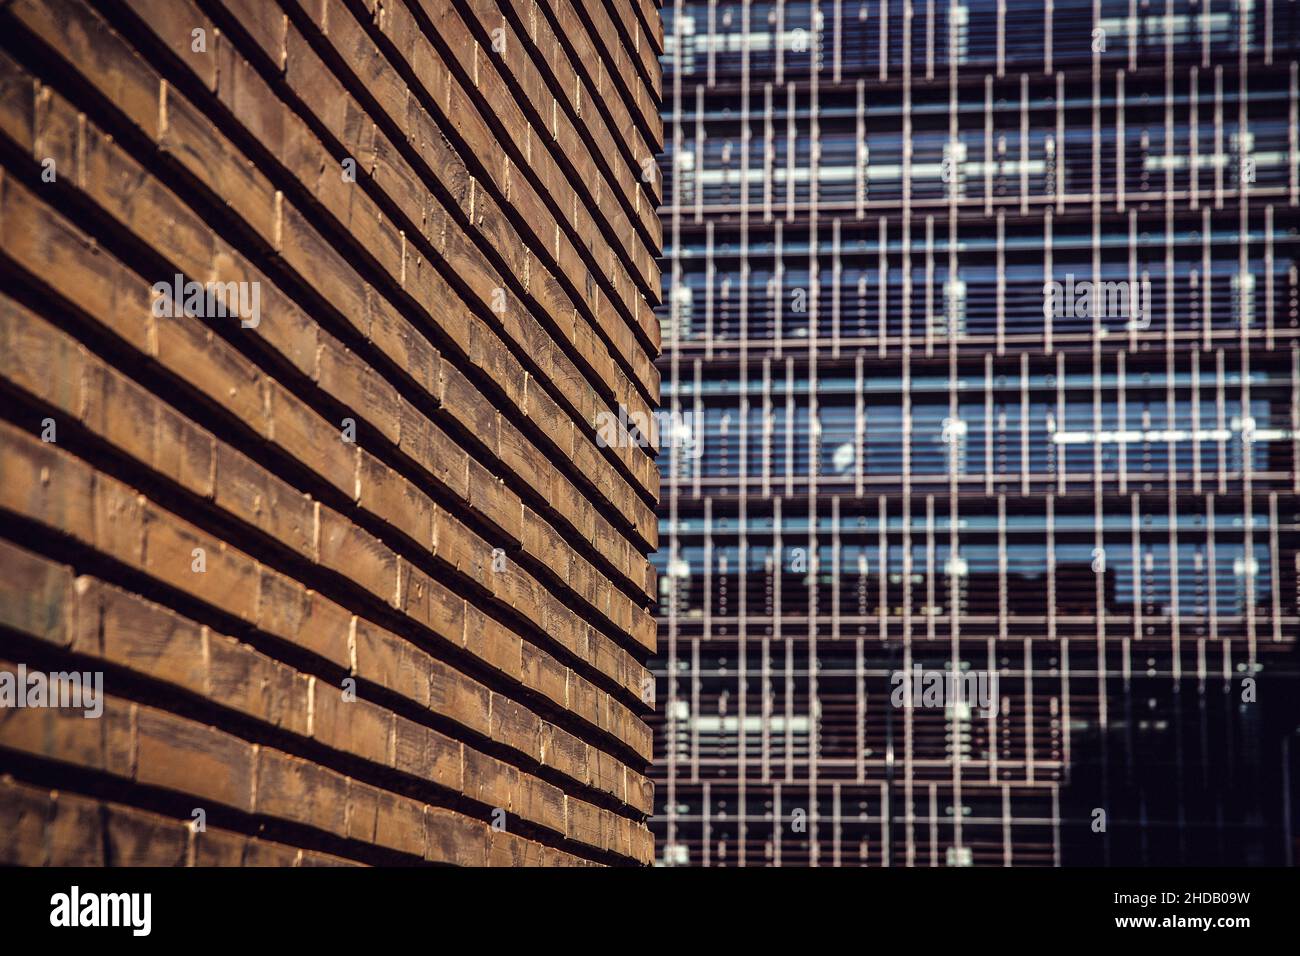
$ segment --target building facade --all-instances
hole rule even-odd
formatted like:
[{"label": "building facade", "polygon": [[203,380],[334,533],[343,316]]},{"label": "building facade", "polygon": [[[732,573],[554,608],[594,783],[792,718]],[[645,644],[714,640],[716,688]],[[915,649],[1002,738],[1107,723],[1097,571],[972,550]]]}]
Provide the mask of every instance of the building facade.
[{"label": "building facade", "polygon": [[[656,831],[660,863],[671,865],[999,865],[1287,863],[1295,856],[1299,540],[1300,346],[1298,75],[1300,7],[1284,0],[821,0],[817,2],[679,2],[665,3],[663,406],[659,616]],[[983,699],[899,692],[931,681],[980,689]]]},{"label": "building facade", "polygon": [[658,404],[659,184],[650,171],[661,141],[659,12],[649,2],[347,3],[340,0],[24,0],[0,5],[0,836],[0,863],[59,865],[649,864],[651,678],[657,473],[652,451],[627,436],[624,424]]}]

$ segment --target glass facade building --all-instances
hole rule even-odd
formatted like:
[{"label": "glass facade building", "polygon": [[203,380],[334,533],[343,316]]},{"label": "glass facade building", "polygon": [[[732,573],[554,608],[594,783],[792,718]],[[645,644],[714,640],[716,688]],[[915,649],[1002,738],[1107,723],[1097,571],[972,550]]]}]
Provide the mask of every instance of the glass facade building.
[{"label": "glass facade building", "polygon": [[[662,397],[670,426],[661,436],[656,834],[659,862],[670,865],[1001,865],[1285,863],[1295,859],[1297,768],[1300,505],[1300,144],[1297,129],[1300,4],[1283,0],[670,2],[665,2]],[[995,708],[894,706],[897,675],[922,671],[997,675]]]}]

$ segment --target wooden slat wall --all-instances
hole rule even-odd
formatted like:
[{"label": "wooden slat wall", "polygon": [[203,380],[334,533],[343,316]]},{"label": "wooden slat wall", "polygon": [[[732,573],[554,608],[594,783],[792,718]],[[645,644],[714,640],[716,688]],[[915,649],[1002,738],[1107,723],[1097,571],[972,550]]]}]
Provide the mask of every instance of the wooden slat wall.
[{"label": "wooden slat wall", "polygon": [[[660,479],[651,448],[601,427],[658,407],[659,189],[650,161],[661,144],[658,8],[646,0],[16,0],[0,10],[0,670],[104,672],[104,713],[0,707],[0,861],[28,864],[649,864],[652,678],[644,663],[655,647],[653,550]],[[256,285],[257,316],[162,315],[154,285],[183,280]]]}]

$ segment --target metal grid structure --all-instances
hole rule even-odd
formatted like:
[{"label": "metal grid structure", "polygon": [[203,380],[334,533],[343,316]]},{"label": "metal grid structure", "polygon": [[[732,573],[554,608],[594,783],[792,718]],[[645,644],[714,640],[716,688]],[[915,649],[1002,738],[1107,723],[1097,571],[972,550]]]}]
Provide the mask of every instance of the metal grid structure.
[{"label": "metal grid structure", "polygon": [[657,402],[658,186],[641,178],[642,161],[658,148],[661,21],[652,2],[495,4],[278,0],[27,0],[0,3],[0,866],[649,865],[652,861],[648,658],[655,648],[653,551],[658,477],[650,450],[606,438],[600,425]]},{"label": "metal grid structure", "polygon": [[[1291,734],[1296,727],[1300,478],[1300,284],[1296,278],[1300,169],[1297,110],[1300,4],[1287,0],[681,2],[665,4],[663,403],[671,426],[662,443],[656,817],[659,862],[670,865],[1026,865],[1291,862],[1294,855]],[[998,712],[893,706],[891,674],[914,669],[997,672]],[[1048,300],[1050,283],[1127,283],[1148,309],[1062,308]]]}]

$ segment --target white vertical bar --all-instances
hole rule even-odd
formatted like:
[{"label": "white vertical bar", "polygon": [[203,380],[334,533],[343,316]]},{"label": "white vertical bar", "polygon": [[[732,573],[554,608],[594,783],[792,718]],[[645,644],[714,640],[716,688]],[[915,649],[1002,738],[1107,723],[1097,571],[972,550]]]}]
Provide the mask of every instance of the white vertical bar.
[{"label": "white vertical bar", "polygon": [[882,82],[888,80],[888,48],[889,26],[889,7],[888,0],[881,0],[880,50],[879,77]]},{"label": "white vertical bar", "polygon": [[885,357],[887,349],[887,305],[888,283],[887,246],[887,218],[882,215],[878,218],[878,268],[879,272],[878,289],[879,354],[881,358]]},{"label": "white vertical bar", "polygon": [[984,464],[985,478],[985,494],[992,497],[994,490],[993,455],[993,400],[992,396],[993,386],[993,359],[991,353],[985,353],[985,385],[984,389],[985,407],[985,460]]},{"label": "white vertical bar", "polygon": [[1027,216],[1029,211],[1028,201],[1029,189],[1029,110],[1028,73],[1021,73],[1020,168],[1020,207],[1021,215]]},{"label": "white vertical bar", "polygon": [[985,215],[992,216],[993,122],[993,79],[992,75],[985,75],[985,125],[984,146],[985,198]]},{"label": "white vertical bar", "polygon": [[996,230],[995,234],[996,248],[995,304],[996,324],[996,351],[999,356],[1005,355],[1005,212],[999,208],[996,217]]},{"label": "white vertical bar", "polygon": [[997,0],[996,9],[996,75],[1000,78],[1005,75],[1005,28],[1006,6],[1005,0]]},{"label": "white vertical bar", "polygon": [[1030,453],[1029,430],[1030,405],[1029,396],[1029,364],[1027,352],[1022,352],[1020,365],[1021,377],[1021,412],[1020,416],[1021,448],[1021,490],[1023,495],[1028,496],[1030,492]]},{"label": "white vertical bar", "polygon": [[925,353],[927,357],[932,357],[934,353],[934,338],[933,334],[934,320],[934,277],[935,273],[934,250],[934,218],[931,214],[925,217]]},{"label": "white vertical bar", "polygon": [[1043,44],[1044,56],[1044,73],[1050,75],[1053,69],[1054,21],[1054,0],[1045,0],[1044,31],[1044,40]]}]

